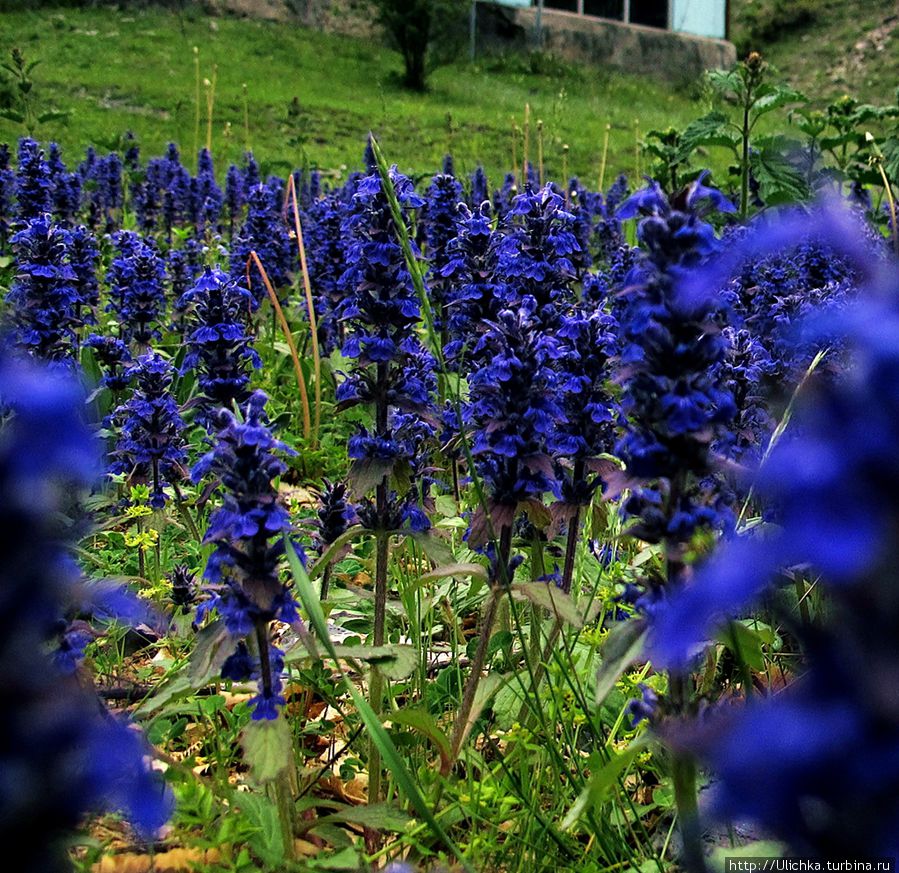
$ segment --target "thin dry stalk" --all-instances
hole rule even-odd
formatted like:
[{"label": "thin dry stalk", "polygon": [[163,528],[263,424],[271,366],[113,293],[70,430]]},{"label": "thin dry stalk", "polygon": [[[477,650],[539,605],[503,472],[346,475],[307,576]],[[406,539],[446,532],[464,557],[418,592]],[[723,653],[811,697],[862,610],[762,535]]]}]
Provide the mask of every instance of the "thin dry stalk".
[{"label": "thin dry stalk", "polygon": [[288,180],[288,195],[291,201],[294,224],[297,241],[306,302],[309,321],[313,361],[314,383],[314,401],[315,405],[313,435],[313,447],[317,444],[320,430],[321,416],[321,364],[320,351],[317,333],[317,322],[305,250],[294,175],[290,173]]},{"label": "thin dry stalk", "polygon": [[246,271],[248,286],[250,282],[250,267],[251,261],[260,272],[263,282],[289,348],[293,363],[301,399],[303,418],[303,434],[306,441],[310,440],[311,434],[311,418],[308,394],[297,350],[287,322],[273,287],[262,263],[255,251],[251,251],[247,262]]}]

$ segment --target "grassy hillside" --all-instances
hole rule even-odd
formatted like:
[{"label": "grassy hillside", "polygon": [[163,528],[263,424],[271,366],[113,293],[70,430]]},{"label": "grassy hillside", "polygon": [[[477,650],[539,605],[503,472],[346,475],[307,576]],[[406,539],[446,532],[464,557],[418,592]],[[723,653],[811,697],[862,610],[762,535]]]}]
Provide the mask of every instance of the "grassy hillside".
[{"label": "grassy hillside", "polygon": [[732,0],[733,37],[741,53],[751,49],[760,49],[791,83],[818,101],[850,92],[868,102],[881,103],[892,102],[899,79],[899,3],[895,0]]},{"label": "grassy hillside", "polygon": [[[358,166],[367,130],[372,129],[381,137],[388,155],[406,169],[431,172],[450,148],[461,171],[470,171],[480,159],[494,179],[511,165],[511,124],[522,121],[525,103],[531,103],[532,119],[545,122],[547,167],[560,176],[562,144],[570,144],[569,168],[595,180],[606,124],[612,125],[608,173],[635,169],[634,131],[637,118],[641,128],[684,124],[701,111],[689,93],[632,76],[591,69],[572,69],[549,63],[549,72],[533,76],[523,60],[474,67],[464,61],[437,70],[428,95],[408,94],[393,83],[400,56],[376,44],[273,23],[178,14],[162,10],[130,11],[54,9],[0,14],[0,43],[7,58],[11,45],[42,62],[34,72],[36,98],[42,105],[73,109],[68,124],[48,123],[36,132],[41,139],[58,139],[67,154],[91,143],[110,145],[126,130],[133,130],[148,153],[159,153],[173,139],[189,154],[195,145],[195,72],[193,46],[199,46],[201,74],[209,79],[218,65],[213,131],[214,153],[219,163],[236,159],[245,148],[243,84],[247,85],[249,143],[270,170],[284,170],[276,161],[299,165],[305,157],[313,165],[337,171],[344,165]],[[0,120],[0,141],[12,141],[22,133],[19,126]],[[205,94],[200,94],[203,106],[200,145],[205,141]],[[531,155],[536,158],[536,135],[532,128]]]}]

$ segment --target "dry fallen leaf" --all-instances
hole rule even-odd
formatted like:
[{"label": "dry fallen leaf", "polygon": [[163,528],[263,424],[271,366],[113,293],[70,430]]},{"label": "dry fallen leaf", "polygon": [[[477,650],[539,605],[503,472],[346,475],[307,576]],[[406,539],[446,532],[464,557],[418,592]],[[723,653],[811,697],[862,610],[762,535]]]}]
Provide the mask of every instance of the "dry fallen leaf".
[{"label": "dry fallen leaf", "polygon": [[152,855],[146,854],[127,853],[105,856],[92,867],[92,873],[180,873],[194,869],[196,865],[215,863],[221,859],[221,853],[219,849],[178,848]]},{"label": "dry fallen leaf", "polygon": [[320,779],[319,786],[323,791],[347,803],[359,805],[367,803],[366,783],[358,777],[347,782],[334,775]]}]

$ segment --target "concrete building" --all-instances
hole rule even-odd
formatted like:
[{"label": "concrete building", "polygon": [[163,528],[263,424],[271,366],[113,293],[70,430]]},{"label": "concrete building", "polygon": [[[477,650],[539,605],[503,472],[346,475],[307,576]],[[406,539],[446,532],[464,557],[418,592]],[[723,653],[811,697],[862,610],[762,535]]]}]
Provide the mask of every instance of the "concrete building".
[{"label": "concrete building", "polygon": [[729,0],[476,0],[478,33],[478,42],[486,48],[539,48],[575,62],[584,61],[652,73],[664,78],[693,77],[706,69],[732,66],[736,59],[734,47],[728,40]]},{"label": "concrete building", "polygon": [[[543,0],[543,8],[644,26],[717,39],[728,39],[728,12],[729,0]],[[537,0],[493,0],[501,5],[520,8],[538,6]]]}]

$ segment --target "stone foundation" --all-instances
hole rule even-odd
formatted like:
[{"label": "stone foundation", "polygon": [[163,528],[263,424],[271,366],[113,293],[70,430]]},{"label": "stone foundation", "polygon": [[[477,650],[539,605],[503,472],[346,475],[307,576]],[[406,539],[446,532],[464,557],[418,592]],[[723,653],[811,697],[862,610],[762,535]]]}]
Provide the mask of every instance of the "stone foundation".
[{"label": "stone foundation", "polygon": [[[544,8],[541,18],[542,41],[539,48],[565,61],[606,66],[637,73],[647,74],[670,81],[694,78],[709,68],[730,68],[736,61],[736,50],[730,42],[580,15],[568,12]],[[523,50],[537,47],[535,7],[518,8],[478,3],[478,43],[480,51]]]},{"label": "stone foundation", "polygon": [[[652,75],[670,81],[682,81],[697,77],[706,69],[731,67],[736,61],[736,51],[730,42],[597,18],[551,9],[542,11],[542,50],[565,61],[611,67],[632,72]],[[382,38],[370,5],[361,0],[205,0],[210,11],[284,21],[296,21],[313,28],[365,38]],[[478,2],[478,54],[514,51],[527,51],[537,47],[535,7],[518,8]],[[458,28],[467,32],[468,21],[465,15]],[[466,35],[460,33],[461,40],[467,43]]]}]

